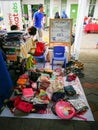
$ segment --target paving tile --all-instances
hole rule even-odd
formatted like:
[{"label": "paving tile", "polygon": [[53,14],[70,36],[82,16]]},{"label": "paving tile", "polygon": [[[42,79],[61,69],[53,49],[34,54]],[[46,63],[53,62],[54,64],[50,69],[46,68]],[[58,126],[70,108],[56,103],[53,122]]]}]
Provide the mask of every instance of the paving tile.
[{"label": "paving tile", "polygon": [[98,95],[98,88],[84,88],[84,91],[86,95],[93,94]]},{"label": "paving tile", "polygon": [[91,91],[92,93],[98,95],[98,88],[92,88]]},{"label": "paving tile", "polygon": [[78,122],[74,122],[74,130],[92,130],[90,129],[91,127],[90,126],[87,122],[83,121],[79,122],[81,121],[76,121]]},{"label": "paving tile", "polygon": [[83,88],[85,93],[85,95],[87,95],[91,94],[92,90],[91,88]]},{"label": "paving tile", "polygon": [[93,113],[96,111],[98,111],[98,105],[96,103],[90,102],[89,103],[90,107]]},{"label": "paving tile", "polygon": [[86,96],[89,102],[90,101],[96,103],[98,103],[98,96],[97,96],[93,94],[90,94]]},{"label": "paving tile", "polygon": [[95,83],[93,84],[94,88],[98,88],[98,83]]},{"label": "paving tile", "polygon": [[92,130],[98,130],[98,122],[96,121],[92,121],[94,122],[87,122],[89,125],[91,129]]},{"label": "paving tile", "polygon": [[83,83],[83,87],[86,88],[92,88],[92,84],[88,83]]},{"label": "paving tile", "polygon": [[[81,84],[84,86],[82,87],[87,88],[98,88],[98,83],[93,82],[95,83],[93,83],[85,82]],[[97,81],[98,81],[98,80],[97,79]]]},{"label": "paving tile", "polygon": [[[2,129],[5,130],[17,130],[17,128],[21,130],[23,130],[23,128],[21,127],[23,127],[22,123],[23,123],[21,119],[21,123],[18,119],[14,118],[15,119],[9,118],[1,118],[0,121],[0,126],[2,126]],[[25,126],[25,125],[24,124],[24,126]],[[1,128],[0,127],[0,129],[1,129]],[[24,130],[25,130],[25,129],[24,128]]]},{"label": "paving tile", "polygon": [[[52,130],[66,130],[64,129],[69,130],[73,130],[73,122],[69,120],[52,120],[53,123],[54,121],[54,123],[52,127],[53,129]],[[50,130],[52,129],[48,129]]]},{"label": "paving tile", "polygon": [[98,111],[97,111],[93,113],[94,117],[95,120],[98,121]]}]

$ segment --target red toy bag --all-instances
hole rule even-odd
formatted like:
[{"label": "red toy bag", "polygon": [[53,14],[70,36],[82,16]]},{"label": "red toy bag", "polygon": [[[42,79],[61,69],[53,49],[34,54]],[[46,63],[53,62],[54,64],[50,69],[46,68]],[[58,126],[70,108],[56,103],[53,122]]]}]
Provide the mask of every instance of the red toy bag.
[{"label": "red toy bag", "polygon": [[37,42],[36,45],[35,54],[34,52],[33,56],[41,56],[44,52],[45,48],[44,43],[40,42]]},{"label": "red toy bag", "polygon": [[21,111],[29,113],[32,109],[33,105],[29,103],[22,101],[21,101],[16,105],[16,109],[20,110]]}]

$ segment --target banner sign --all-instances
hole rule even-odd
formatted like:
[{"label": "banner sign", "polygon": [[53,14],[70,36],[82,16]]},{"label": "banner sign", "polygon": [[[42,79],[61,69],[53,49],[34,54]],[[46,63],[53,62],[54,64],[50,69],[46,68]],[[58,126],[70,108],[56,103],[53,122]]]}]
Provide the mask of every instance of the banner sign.
[{"label": "banner sign", "polygon": [[10,26],[14,24],[18,26],[19,29],[22,29],[22,16],[21,9],[20,0],[14,0],[16,1],[11,0],[9,1],[3,1],[1,2],[2,6],[4,21],[4,23],[8,30],[10,27]]}]

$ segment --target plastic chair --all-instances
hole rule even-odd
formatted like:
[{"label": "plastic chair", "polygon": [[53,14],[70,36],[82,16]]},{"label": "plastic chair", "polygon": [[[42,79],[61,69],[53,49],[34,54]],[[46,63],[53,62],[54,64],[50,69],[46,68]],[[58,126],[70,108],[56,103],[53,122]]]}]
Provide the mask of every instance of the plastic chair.
[{"label": "plastic chair", "polygon": [[45,67],[45,50],[46,52],[45,46],[43,42],[37,42],[36,44],[36,48],[34,53],[33,56],[37,62],[39,60],[37,59],[42,59],[43,61],[43,67]]},{"label": "plastic chair", "polygon": [[44,54],[40,56],[33,56],[36,61],[39,59],[42,59],[43,61],[43,67],[45,67],[45,55]]},{"label": "plastic chair", "polygon": [[53,66],[54,60],[59,61],[64,61],[64,68],[66,68],[66,59],[64,55],[65,51],[65,47],[61,46],[54,46],[53,51],[52,65],[52,69],[53,71]]}]

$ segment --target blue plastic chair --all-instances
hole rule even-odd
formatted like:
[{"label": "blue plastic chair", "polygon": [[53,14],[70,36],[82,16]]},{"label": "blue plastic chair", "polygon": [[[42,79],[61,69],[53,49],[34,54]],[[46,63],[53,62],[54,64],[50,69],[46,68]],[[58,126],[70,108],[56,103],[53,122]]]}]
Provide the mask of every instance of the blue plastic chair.
[{"label": "blue plastic chair", "polygon": [[33,56],[36,61],[38,61],[38,59],[42,59],[43,61],[43,69],[45,66],[45,55],[44,54],[40,56]]},{"label": "blue plastic chair", "polygon": [[54,60],[59,61],[64,61],[64,68],[66,68],[66,57],[64,55],[65,51],[65,47],[61,46],[54,46],[53,51],[52,65],[52,71],[53,69]]}]

